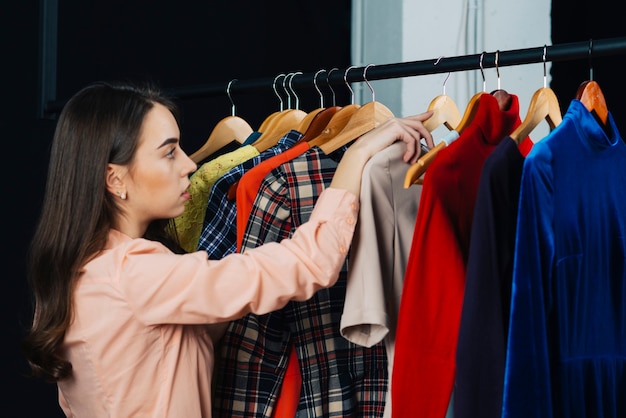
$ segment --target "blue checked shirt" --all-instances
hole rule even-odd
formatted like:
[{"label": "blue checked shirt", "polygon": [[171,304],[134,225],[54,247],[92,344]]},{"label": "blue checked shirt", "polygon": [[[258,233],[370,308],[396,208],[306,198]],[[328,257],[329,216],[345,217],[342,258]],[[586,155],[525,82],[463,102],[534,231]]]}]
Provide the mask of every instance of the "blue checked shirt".
[{"label": "blue checked shirt", "polygon": [[[347,267],[345,263],[337,283],[331,288],[318,291],[311,300],[304,302],[290,302],[284,309],[260,316],[251,314],[230,324],[221,342],[215,376],[214,417],[271,417],[281,386],[292,344],[296,349],[303,382],[300,401],[296,417],[383,417],[388,381],[387,359],[383,341],[369,349],[351,343],[341,336],[339,329],[346,289]],[[272,171],[263,181],[254,203],[242,245],[242,250],[289,237],[298,226],[307,221],[321,191],[329,185],[345,147],[328,157],[319,148],[315,147]]]},{"label": "blue checked shirt", "polygon": [[208,254],[209,259],[218,260],[231,253],[236,252],[237,239],[236,228],[236,201],[228,199],[228,192],[231,186],[239,180],[243,174],[262,161],[279,154],[294,145],[302,136],[300,132],[291,130],[274,145],[256,156],[234,167],[217,180],[211,189],[209,196],[201,234],[198,244],[197,250],[205,250]]}]

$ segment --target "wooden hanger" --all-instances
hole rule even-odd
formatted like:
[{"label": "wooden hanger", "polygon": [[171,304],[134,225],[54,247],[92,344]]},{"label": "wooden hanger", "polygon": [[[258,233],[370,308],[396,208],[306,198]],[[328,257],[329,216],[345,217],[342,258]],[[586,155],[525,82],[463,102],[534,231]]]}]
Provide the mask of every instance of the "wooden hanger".
[{"label": "wooden hanger", "polygon": [[497,50],[495,54],[495,67],[497,75],[497,89],[492,91],[490,94],[495,97],[498,104],[500,111],[508,111],[513,102],[512,96],[505,90],[501,88],[500,76],[498,63],[499,55],[499,50]]},{"label": "wooden hanger", "polygon": [[[444,82],[443,93],[433,99],[429,105],[428,110],[436,112],[429,119],[424,122],[424,126],[431,132],[443,124],[446,128],[460,132],[459,129],[464,129],[473,118],[476,112],[479,97],[483,92],[478,93],[471,98],[462,118],[455,103],[450,97],[445,94],[445,85],[449,76],[449,73]],[[408,168],[405,175],[404,188],[408,188],[414,184],[420,184],[422,176],[439,151],[449,145],[444,141],[440,141]],[[482,54],[481,56],[481,72],[482,70]]]},{"label": "wooden hanger", "polygon": [[[303,134],[303,138],[308,131],[310,138],[319,134],[328,122],[334,111],[326,112],[328,116],[320,118],[317,116],[327,110],[324,105],[324,97],[317,84],[317,77],[319,73],[326,70],[322,69],[315,73],[313,80],[314,86],[320,97],[320,103],[319,108],[307,113],[307,116],[302,120],[297,129],[297,131]],[[315,121],[315,125],[311,128],[311,124]],[[324,126],[320,126],[322,122]]]},{"label": "wooden hanger", "polygon": [[[417,162],[410,166],[405,176],[404,187],[407,188],[414,184],[422,184],[421,178],[440,150],[444,148],[449,144],[444,141],[440,141],[437,145],[425,154],[420,157]],[[454,130],[461,134],[472,122],[478,110],[481,96],[486,93],[486,82],[483,65],[483,59],[485,52],[484,50],[480,56],[479,65],[483,81],[483,91],[477,93],[471,97],[466,107],[463,115],[459,123],[455,126]],[[496,55],[496,69],[498,69],[497,65],[498,55]],[[499,73],[498,71],[498,86],[499,84]],[[502,91],[499,88],[495,91]]]},{"label": "wooden hanger", "polygon": [[[480,68],[483,80],[483,91],[476,94],[471,98],[467,106],[461,121],[455,130],[460,134],[471,124],[477,112],[479,106],[480,98],[483,94],[486,94],[486,81],[484,75],[484,70],[482,64],[482,60],[485,52],[482,52],[480,60]],[[498,88],[490,93],[493,96],[497,99],[500,110],[507,110],[510,106],[512,99],[509,93],[505,90],[500,88],[500,79],[498,63],[499,51],[496,51],[495,60],[495,66],[497,74],[497,78]]]},{"label": "wooden hanger", "polygon": [[262,152],[273,146],[287,133],[291,130],[296,130],[307,114],[303,111],[299,109],[289,109],[277,117],[275,119],[265,132],[261,133],[258,139],[251,144],[260,152]]},{"label": "wooden hanger", "polygon": [[[266,129],[252,145],[260,152],[262,152],[273,146],[287,133],[291,130],[297,129],[302,121],[307,115],[307,113],[297,108],[297,94],[296,97],[296,108],[284,110],[282,111],[270,121]],[[296,74],[303,74],[300,72],[288,74],[285,78],[283,85],[287,91],[285,84],[287,80],[287,77],[291,76],[290,82]],[[288,94],[289,101],[287,106],[291,106],[290,101],[291,96]]]},{"label": "wooden hanger", "polygon": [[311,147],[317,146],[319,147],[333,138],[344,129],[353,115],[361,106],[355,103],[341,107],[336,107],[338,108],[325,126],[319,134],[312,138],[307,140],[307,141]]},{"label": "wooden hanger", "polygon": [[[317,113],[305,131],[299,131],[304,133],[302,137],[301,137],[300,141],[305,141],[310,143],[315,138],[321,135],[328,126],[329,126],[330,122],[337,112],[342,107],[338,106],[331,106]],[[339,131],[340,129],[333,132],[335,133]],[[345,123],[341,127],[345,126]]]},{"label": "wooden hanger", "polygon": [[235,106],[230,94],[230,88],[232,84],[236,79],[234,79],[227,85],[227,93],[232,105],[232,114],[222,119],[216,124],[205,143],[189,157],[197,164],[200,163],[225,146],[234,141],[243,143],[253,131],[249,124],[243,119],[235,115]]},{"label": "wooden hanger", "polygon": [[[289,73],[288,75],[280,74],[275,77],[273,85],[274,91],[280,102],[280,110],[272,113],[265,118],[261,124],[258,130],[261,134],[257,141],[261,139],[265,136],[274,136],[276,130],[282,130],[284,126],[281,126],[281,119],[293,111],[290,104],[291,96],[286,85],[288,77],[292,78],[297,74],[302,74],[300,73]],[[287,109],[284,108],[285,104],[276,87],[276,83],[279,77],[284,77],[282,85],[285,92],[287,94],[288,100]],[[289,115],[287,120],[283,122],[290,126],[292,125],[293,120],[289,119],[294,115]],[[297,116],[302,117],[307,114],[303,112]]]},{"label": "wooden hanger", "polygon": [[608,114],[608,109],[604,95],[598,83],[593,80],[592,50],[593,46],[593,40],[590,38],[589,45],[589,61],[590,75],[589,80],[582,83],[579,87],[576,94],[576,99],[580,100],[587,109],[604,125],[606,125]]},{"label": "wooden hanger", "polygon": [[[323,130],[316,135],[304,135],[308,137],[303,139],[309,143],[310,147],[320,146],[336,136],[340,132],[343,130],[356,110],[362,106],[354,103],[354,93],[346,79],[347,72],[355,66],[349,66],[344,74],[344,81],[351,94],[352,104],[338,108],[327,123]],[[330,84],[330,82],[328,85],[333,94],[333,107],[335,107],[335,93]],[[338,69],[334,68],[328,72],[329,77],[331,72]]]},{"label": "wooden hanger", "polygon": [[535,92],[531,98],[529,108],[523,121],[510,135],[513,140],[518,144],[531,133],[531,132],[542,120],[546,120],[551,130],[555,128],[561,122],[562,117],[558,100],[553,90],[547,87],[542,87]]},{"label": "wooden hanger", "polygon": [[[431,132],[443,124],[448,130],[452,130],[460,123],[461,119],[460,113],[456,104],[446,93],[446,84],[450,76],[449,72],[444,81],[441,94],[435,97],[430,103],[427,110],[435,112],[430,118],[424,122],[424,126]],[[433,65],[437,65],[443,57],[439,57]],[[429,144],[432,148],[433,144]]]},{"label": "wooden hanger", "polygon": [[409,166],[405,175],[404,188],[408,188],[412,185],[422,183],[421,176],[423,175],[427,168],[434,159],[439,151],[448,145],[444,141],[440,141],[437,145],[428,152],[420,157],[417,162]]},{"label": "wooden hanger", "polygon": [[459,134],[469,126],[477,112],[479,102],[480,98],[483,94],[488,94],[484,91],[475,94],[470,100],[467,105],[462,118],[458,125],[454,128]]},{"label": "wooden hanger", "polygon": [[[319,146],[324,153],[328,155],[373,129],[389,119],[394,117],[393,113],[384,105],[376,101],[374,91],[366,76],[367,69],[374,64],[370,64],[364,68],[363,77],[372,94],[372,101],[356,109],[343,129],[333,137]],[[344,80],[348,86],[347,79],[348,68],[344,76]]]},{"label": "wooden hanger", "polygon": [[[404,187],[407,188],[414,184],[422,184],[421,178],[438,153],[452,142],[440,141],[437,145],[419,158],[418,161],[410,166],[405,176]],[[454,130],[460,135],[465,128],[471,124],[480,106],[480,98],[484,95],[490,94],[485,92],[479,92],[473,96],[470,100],[459,125]],[[510,103],[510,96],[505,90],[499,89],[493,93],[499,93],[500,97],[496,98],[500,110],[505,110]]]},{"label": "wooden hanger", "polygon": [[542,120],[546,120],[551,130],[558,126],[562,120],[562,116],[558,99],[552,89],[547,87],[546,58],[546,46],[544,46],[543,62],[544,66],[544,85],[533,94],[530,101],[529,108],[523,121],[510,135],[513,140],[519,145]]},{"label": "wooden hanger", "polygon": [[[436,110],[438,106],[445,106],[448,108],[444,111],[449,115],[444,120],[437,120],[437,123],[429,123],[432,117],[427,120],[424,124],[427,129],[431,132],[443,123],[449,130],[455,130],[459,132],[459,125],[464,123],[468,124],[475,114],[478,107],[478,99],[482,92],[472,97],[462,120],[457,109],[455,114],[454,109],[450,110],[452,104],[443,102],[442,95],[432,100],[428,110]],[[421,178],[427,168],[434,159],[439,151],[448,145],[445,141],[441,141],[419,158],[418,161],[410,165],[405,175],[404,188],[408,188],[414,184],[421,184]],[[436,109],[431,109],[432,105]],[[467,114],[471,112],[471,117]]]},{"label": "wooden hanger", "polygon": [[428,107],[428,111],[434,111],[433,115],[427,120],[424,122],[424,126],[431,132],[443,124],[448,130],[452,130],[461,122],[461,116],[456,104],[448,95],[443,94],[434,98],[430,103]]},{"label": "wooden hanger", "polygon": [[343,129],[333,137],[319,146],[323,152],[327,155],[337,150],[343,146],[365,134],[389,119],[394,117],[393,113],[383,104],[375,101],[366,104],[356,109]]},{"label": "wooden hanger", "polygon": [[576,98],[579,99],[588,110],[595,115],[602,124],[606,125],[608,117],[608,109],[603,92],[597,82],[592,80],[589,80],[582,83],[577,90]]},{"label": "wooden hanger", "polygon": [[483,90],[479,92],[470,98],[465,110],[462,118],[458,125],[454,128],[460,135],[464,129],[471,123],[473,119],[476,114],[478,108],[479,100],[482,94],[486,94],[486,80],[484,74],[484,69],[482,64],[485,51],[481,53],[479,64],[482,77],[483,81]]},{"label": "wooden hanger", "polygon": [[312,122],[320,112],[324,110],[323,108],[317,108],[312,111],[308,112],[298,125],[296,129],[298,132],[302,133],[306,132]]},{"label": "wooden hanger", "polygon": [[498,106],[501,111],[505,111],[509,110],[512,103],[512,97],[506,90],[502,89],[498,89],[491,92],[490,94],[495,97],[498,104]]},{"label": "wooden hanger", "polygon": [[[456,126],[455,130],[460,134],[471,124],[478,110],[481,96],[486,93],[486,81],[484,76],[484,72],[482,64],[482,59],[485,52],[481,53],[480,65],[483,81],[483,91],[476,94],[471,98],[467,105],[462,118],[458,125]],[[498,65],[498,59],[499,51],[496,51],[496,56],[495,60],[498,77],[498,88],[491,93],[497,99],[500,110],[505,110],[509,108],[512,99],[509,93],[505,90],[500,88],[500,79]]]},{"label": "wooden hanger", "polygon": [[258,129],[258,132],[262,132],[266,131],[268,127],[271,123],[273,119],[277,117],[281,112],[282,111],[275,111],[266,117],[262,122]]},{"label": "wooden hanger", "polygon": [[[450,130],[455,130],[454,127],[459,125],[461,118],[460,113],[456,105],[449,96],[442,94],[433,99],[427,109],[435,111],[434,115],[424,122],[424,126],[431,132],[443,124]],[[446,141],[441,141],[419,158],[418,161],[410,165],[405,175],[404,188],[408,188],[413,184],[419,184],[421,181],[421,177],[435,157],[439,151],[447,146]]]},{"label": "wooden hanger", "polygon": [[237,116],[227,116],[217,123],[206,142],[189,157],[197,164],[203,161],[219,150],[233,141],[243,143],[246,139],[253,131],[249,124],[244,120]]}]

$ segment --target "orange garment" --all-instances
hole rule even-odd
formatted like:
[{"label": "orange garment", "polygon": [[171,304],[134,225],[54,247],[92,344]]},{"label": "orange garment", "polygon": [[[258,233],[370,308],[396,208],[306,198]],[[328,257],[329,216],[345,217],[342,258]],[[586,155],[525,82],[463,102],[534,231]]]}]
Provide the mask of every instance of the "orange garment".
[{"label": "orange garment", "polygon": [[275,168],[307,151],[310,147],[307,142],[303,141],[297,143],[287,150],[279,154],[265,160],[256,165],[245,173],[241,177],[237,184],[236,195],[237,217],[237,251],[240,251],[247,224],[257,193],[264,178],[268,174]]},{"label": "orange garment", "polygon": [[274,410],[273,418],[293,418],[296,414],[300,398],[302,379],[299,366],[298,359],[294,345],[292,343],[290,350],[290,355],[284,377]]}]

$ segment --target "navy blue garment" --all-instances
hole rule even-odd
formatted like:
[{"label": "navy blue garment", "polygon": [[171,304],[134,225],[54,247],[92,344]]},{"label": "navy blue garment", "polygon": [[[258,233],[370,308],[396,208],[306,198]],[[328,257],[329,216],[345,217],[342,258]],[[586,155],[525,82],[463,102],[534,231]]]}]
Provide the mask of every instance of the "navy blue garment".
[{"label": "navy blue garment", "polygon": [[511,287],[520,186],[524,158],[517,143],[511,137],[505,137],[486,159],[482,169],[473,218],[464,296],[456,355],[456,378],[454,396],[454,418],[497,418],[501,416],[503,387],[511,293]]}]

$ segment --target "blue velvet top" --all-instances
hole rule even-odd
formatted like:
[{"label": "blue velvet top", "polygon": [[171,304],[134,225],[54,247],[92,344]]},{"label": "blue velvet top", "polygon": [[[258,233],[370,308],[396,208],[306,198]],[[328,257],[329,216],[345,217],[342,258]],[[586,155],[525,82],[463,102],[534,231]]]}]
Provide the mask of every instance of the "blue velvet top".
[{"label": "blue velvet top", "polygon": [[524,162],[521,187],[512,289],[510,325],[504,387],[503,417],[602,417],[626,417],[626,147],[609,112],[606,131],[580,101],[573,100],[559,126],[534,146]]}]

